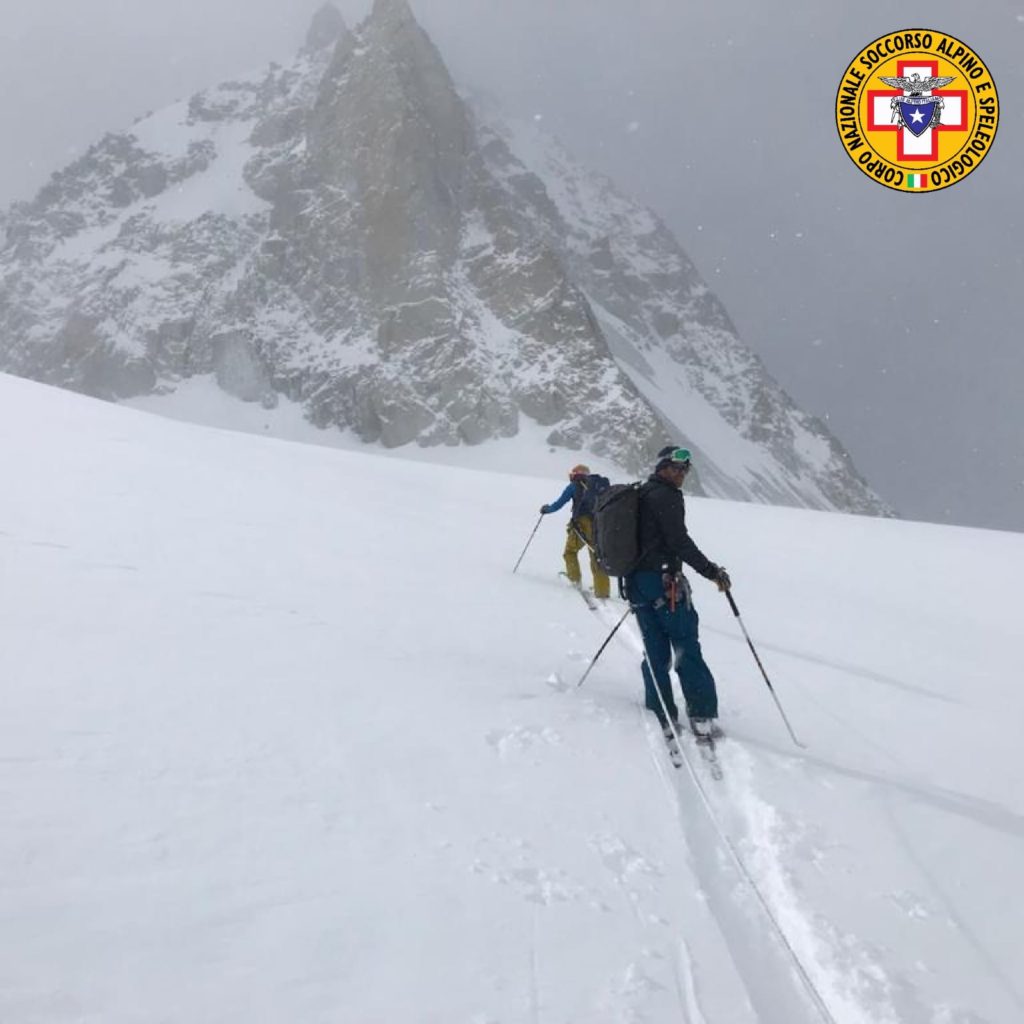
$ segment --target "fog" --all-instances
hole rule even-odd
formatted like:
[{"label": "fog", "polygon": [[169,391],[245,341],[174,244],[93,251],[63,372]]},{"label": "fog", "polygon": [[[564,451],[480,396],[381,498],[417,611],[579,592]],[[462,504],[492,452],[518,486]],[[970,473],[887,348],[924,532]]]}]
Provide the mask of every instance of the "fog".
[{"label": "fog", "polygon": [[[787,5],[784,21],[760,0],[701,0],[410,0],[461,84],[489,93],[514,115],[538,118],[588,164],[608,174],[667,221],[727,308],[742,336],[801,405],[826,420],[874,486],[908,517],[1024,530],[1024,355],[1016,311],[1024,284],[1020,176],[1024,155],[1024,1],[992,0],[976,11],[955,0],[842,5],[800,0]],[[126,127],[136,115],[275,59],[286,61],[300,44],[316,3],[281,0],[89,0],[52,0],[31,6],[3,1],[0,22],[0,205],[26,197],[104,131]],[[918,25],[954,34],[976,49],[994,74],[1002,109],[997,140],[983,165],[961,184],[932,194],[907,195],[880,188],[854,168],[837,138],[833,116],[836,88],[847,64],[865,44],[886,32]],[[336,5],[355,24],[370,4],[346,0]]]}]

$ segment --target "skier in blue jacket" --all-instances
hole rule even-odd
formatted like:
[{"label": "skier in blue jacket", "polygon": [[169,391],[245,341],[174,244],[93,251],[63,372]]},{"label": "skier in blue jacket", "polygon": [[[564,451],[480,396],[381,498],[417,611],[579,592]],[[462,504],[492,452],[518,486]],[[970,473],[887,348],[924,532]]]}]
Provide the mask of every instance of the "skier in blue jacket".
[{"label": "skier in blue jacket", "polygon": [[594,551],[593,515],[596,498],[610,484],[606,477],[591,473],[588,466],[579,463],[569,471],[569,483],[554,502],[542,506],[540,512],[545,515],[555,512],[571,501],[572,505],[563,555],[568,579],[577,586],[582,586],[582,574],[578,556],[581,549],[585,546],[589,548],[591,570],[595,598],[606,599],[610,594],[610,580],[598,564]]}]

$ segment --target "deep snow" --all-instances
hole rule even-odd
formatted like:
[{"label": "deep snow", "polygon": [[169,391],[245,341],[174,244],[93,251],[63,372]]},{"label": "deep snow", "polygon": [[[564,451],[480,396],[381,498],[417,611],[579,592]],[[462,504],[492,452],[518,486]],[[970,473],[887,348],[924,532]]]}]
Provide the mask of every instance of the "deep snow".
[{"label": "deep snow", "polygon": [[799,1024],[831,1018],[844,1024],[1015,1024],[1024,1018],[1022,712],[1018,581],[1024,573],[1024,536],[691,498],[690,529],[707,554],[730,568],[741,612],[806,750],[791,744],[724,599],[696,579],[705,650],[722,693],[722,782],[711,781],[690,747],[693,770],[674,770],[641,708],[636,634],[629,622],[580,690],[574,683],[623,608],[616,601],[595,616],[558,578],[564,518],[547,518],[515,577],[510,572],[544,502],[558,494],[563,479],[438,465],[196,427],[0,376],[0,555],[3,564],[0,749],[0,1020],[7,1022],[354,1022]]}]

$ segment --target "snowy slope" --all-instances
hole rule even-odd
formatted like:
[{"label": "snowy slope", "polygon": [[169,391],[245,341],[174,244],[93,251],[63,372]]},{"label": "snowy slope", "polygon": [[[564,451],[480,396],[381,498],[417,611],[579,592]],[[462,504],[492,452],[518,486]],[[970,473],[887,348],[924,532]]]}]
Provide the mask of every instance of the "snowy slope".
[{"label": "snowy slope", "polygon": [[1024,1018],[1024,912],[1020,899],[1023,828],[1019,628],[1012,584],[1024,571],[1022,536],[698,499],[689,502],[692,531],[709,555],[731,568],[738,602],[806,751],[790,743],[724,600],[698,579],[705,649],[722,688],[724,780],[672,768],[638,704],[638,650],[630,624],[580,690],[574,684],[622,606],[594,615],[557,578],[562,522],[545,521],[517,576],[509,572],[544,502],[562,481],[457,469],[185,425],[0,376],[0,451],[3,656],[0,701],[0,1020],[132,1022],[591,1022],[1014,1024]]}]

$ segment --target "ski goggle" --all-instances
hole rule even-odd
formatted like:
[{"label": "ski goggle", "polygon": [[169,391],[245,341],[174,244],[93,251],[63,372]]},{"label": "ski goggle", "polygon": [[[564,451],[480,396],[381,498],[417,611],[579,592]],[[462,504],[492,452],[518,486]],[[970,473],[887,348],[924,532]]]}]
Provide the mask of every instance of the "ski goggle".
[{"label": "ski goggle", "polygon": [[659,458],[658,464],[658,468],[666,467],[681,468],[687,471],[691,468],[691,453],[689,449],[685,448],[677,448],[666,452]]}]

